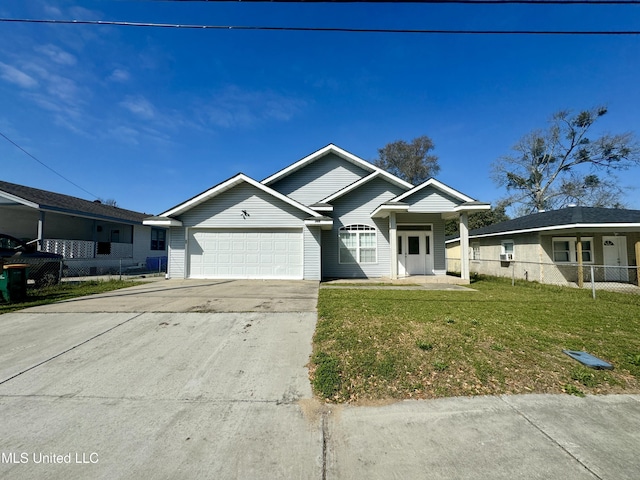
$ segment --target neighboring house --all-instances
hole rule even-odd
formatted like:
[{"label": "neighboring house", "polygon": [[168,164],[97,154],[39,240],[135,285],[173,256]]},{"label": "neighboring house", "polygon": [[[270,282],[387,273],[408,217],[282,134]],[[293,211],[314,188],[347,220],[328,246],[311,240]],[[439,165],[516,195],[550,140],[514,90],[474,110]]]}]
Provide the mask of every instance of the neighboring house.
[{"label": "neighboring house", "polygon": [[0,232],[5,233],[29,242],[37,242],[38,250],[61,254],[73,263],[91,266],[100,266],[126,258],[128,265],[144,265],[148,257],[166,257],[166,229],[143,225],[143,219],[149,215],[104,204],[98,201],[89,201],[70,196],[6,182],[0,180]]},{"label": "neighboring house", "polygon": [[444,223],[446,219],[460,217],[464,230],[468,212],[488,209],[490,205],[481,203],[431,178],[416,187],[333,145],[329,145],[259,182],[240,173],[155,217],[146,218],[145,225],[169,227],[169,257],[168,276],[172,278],[249,278],[300,279],[388,277],[394,278],[412,275],[445,275]]},{"label": "neighboring house", "polygon": [[[471,268],[474,272],[499,276],[511,276],[547,283],[579,283],[590,278],[592,265],[594,268],[594,281],[638,283],[636,268],[640,254],[640,210],[613,209],[575,206],[552,211],[540,212],[470,231],[469,235]],[[459,251],[459,237],[447,241],[447,256],[452,266],[463,254]],[[582,280],[578,279],[579,268],[583,273]]]}]

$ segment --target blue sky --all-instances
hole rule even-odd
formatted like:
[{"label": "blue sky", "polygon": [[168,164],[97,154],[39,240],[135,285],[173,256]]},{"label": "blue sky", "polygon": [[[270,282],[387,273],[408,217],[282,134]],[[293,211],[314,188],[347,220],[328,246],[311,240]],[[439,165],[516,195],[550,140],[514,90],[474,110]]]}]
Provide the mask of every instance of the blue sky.
[{"label": "blue sky", "polygon": [[[0,131],[64,176],[98,197],[115,199],[120,207],[157,214],[241,171],[258,181],[331,142],[367,160],[375,160],[379,148],[392,141],[426,135],[434,140],[442,169],[437,179],[481,201],[494,202],[505,194],[490,181],[490,164],[532,129],[543,128],[551,114],[560,109],[578,110],[604,104],[609,108],[597,131],[640,133],[640,36],[415,35],[407,34],[192,30],[108,26],[0,23]],[[43,1],[3,0],[0,7],[1,18],[75,19],[184,24],[427,29],[640,30],[640,6],[364,4],[309,4],[124,1]],[[0,137],[1,179],[93,200],[93,196],[58,177]],[[640,168],[619,175],[624,186],[639,185]],[[629,207],[640,209],[640,190],[635,189],[625,198]]]}]

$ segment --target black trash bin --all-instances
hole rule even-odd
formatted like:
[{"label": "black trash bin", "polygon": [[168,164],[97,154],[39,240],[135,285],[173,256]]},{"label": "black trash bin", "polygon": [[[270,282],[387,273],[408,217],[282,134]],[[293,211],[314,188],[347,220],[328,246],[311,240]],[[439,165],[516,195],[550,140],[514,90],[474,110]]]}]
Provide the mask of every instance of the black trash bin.
[{"label": "black trash bin", "polygon": [[10,264],[3,266],[3,274],[6,292],[2,292],[4,298],[9,302],[18,302],[26,299],[27,294],[28,264]]}]

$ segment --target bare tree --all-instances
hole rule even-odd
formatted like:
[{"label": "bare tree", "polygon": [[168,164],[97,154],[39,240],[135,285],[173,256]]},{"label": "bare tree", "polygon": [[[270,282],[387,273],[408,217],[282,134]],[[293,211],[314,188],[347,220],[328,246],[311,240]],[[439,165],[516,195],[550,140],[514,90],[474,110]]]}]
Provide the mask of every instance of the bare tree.
[{"label": "bare tree", "polygon": [[592,140],[587,135],[596,121],[608,112],[605,107],[597,107],[574,115],[568,111],[561,111],[552,116],[548,130],[537,130],[526,135],[513,147],[514,154],[502,157],[492,164],[492,177],[498,185],[506,187],[509,194],[507,201],[510,205],[521,206],[520,213],[526,213],[557,208],[568,203],[574,203],[589,206],[621,207],[624,189],[618,185],[616,177],[612,175],[612,171],[623,170],[640,163],[640,150],[633,133],[604,134]]},{"label": "bare tree", "polygon": [[116,200],[112,198],[106,199],[99,198],[98,201],[103,204],[106,205],[110,206],[117,207],[117,202]]}]

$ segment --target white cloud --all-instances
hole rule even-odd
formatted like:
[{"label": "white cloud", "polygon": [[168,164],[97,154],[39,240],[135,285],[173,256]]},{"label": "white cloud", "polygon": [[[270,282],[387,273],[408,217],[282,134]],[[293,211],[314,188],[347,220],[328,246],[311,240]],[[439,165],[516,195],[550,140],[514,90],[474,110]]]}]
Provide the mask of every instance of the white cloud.
[{"label": "white cloud", "polygon": [[128,110],[137,116],[148,120],[153,119],[156,115],[156,111],[153,105],[145,98],[141,96],[127,96],[124,101],[120,102],[120,105]]},{"label": "white cloud", "polygon": [[80,100],[79,90],[77,84],[74,80],[57,75],[51,75],[47,78],[48,82],[47,91],[54,96],[69,103],[78,103]]},{"label": "white cloud", "polygon": [[227,88],[215,96],[204,108],[207,119],[212,124],[226,128],[238,126],[247,127],[259,123],[272,120],[285,122],[290,120],[306,106],[306,102],[294,97],[288,97],[269,90],[259,91],[243,90],[235,86]]},{"label": "white cloud", "polygon": [[74,6],[69,8],[69,13],[71,17],[77,20],[99,20],[103,18],[102,12],[96,10],[92,10],[84,7],[78,6]]},{"label": "white cloud", "polygon": [[108,131],[108,137],[130,145],[138,145],[139,143],[140,132],[135,129],[129,127],[123,126],[118,126]]},{"label": "white cloud", "polygon": [[35,88],[38,84],[37,80],[20,70],[10,65],[0,62],[0,78],[19,86],[23,88]]},{"label": "white cloud", "polygon": [[63,15],[60,9],[56,6],[46,4],[48,5],[44,5],[44,11],[47,16],[51,18],[61,18]]},{"label": "white cloud", "polygon": [[125,83],[129,81],[131,77],[129,72],[126,70],[120,68],[116,68],[111,74],[108,78],[109,81],[112,81],[120,83]]},{"label": "white cloud", "polygon": [[58,64],[68,66],[75,65],[77,61],[75,56],[56,46],[51,44],[46,45],[38,46],[35,49],[46,56],[52,61]]},{"label": "white cloud", "polygon": [[76,81],[65,76],[54,73],[54,69],[48,68],[46,65],[33,62],[24,65],[24,69],[28,71],[33,75],[38,77],[46,90],[50,95],[69,104],[79,104],[81,99],[80,90]]}]

